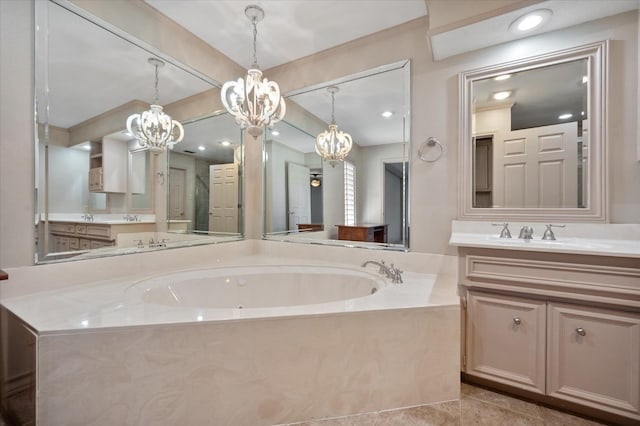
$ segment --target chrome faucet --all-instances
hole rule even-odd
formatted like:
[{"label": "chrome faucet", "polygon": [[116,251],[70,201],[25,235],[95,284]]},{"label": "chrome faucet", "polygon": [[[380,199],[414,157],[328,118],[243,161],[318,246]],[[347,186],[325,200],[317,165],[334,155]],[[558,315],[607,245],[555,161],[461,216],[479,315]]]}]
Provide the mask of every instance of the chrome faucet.
[{"label": "chrome faucet", "polygon": [[556,240],[555,236],[551,228],[554,227],[558,227],[563,228],[566,226],[563,224],[564,225],[547,224],[544,232],[542,238],[542,240]]},{"label": "chrome faucet", "polygon": [[138,219],[137,215],[132,215],[126,214],[126,215],[122,217],[128,222],[137,222],[138,220]]},{"label": "chrome faucet", "polygon": [[87,214],[82,215],[82,219],[85,221],[89,221],[93,222],[94,221],[94,217],[93,214],[89,213],[85,213]]},{"label": "chrome faucet", "polygon": [[524,225],[521,229],[518,238],[522,239],[529,240],[533,238],[533,230],[531,226]]},{"label": "chrome faucet", "polygon": [[401,273],[404,272],[394,267],[394,265],[387,266],[383,261],[378,262],[369,260],[364,262],[361,266],[364,268],[369,264],[373,264],[379,266],[378,273],[386,275],[386,277],[391,279],[393,283],[403,283]]},{"label": "chrome faucet", "polygon": [[504,223],[492,223],[493,226],[501,226],[503,227],[500,233],[500,238],[512,238],[509,228],[508,229],[509,224],[506,222]]}]

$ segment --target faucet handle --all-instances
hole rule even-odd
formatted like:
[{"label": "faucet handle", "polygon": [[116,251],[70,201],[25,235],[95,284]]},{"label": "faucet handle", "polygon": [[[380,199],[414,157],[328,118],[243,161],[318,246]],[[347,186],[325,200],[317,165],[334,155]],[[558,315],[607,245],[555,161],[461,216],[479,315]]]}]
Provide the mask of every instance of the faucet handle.
[{"label": "faucet handle", "polygon": [[492,223],[492,226],[500,226],[504,227],[501,230],[500,234],[500,238],[512,238],[509,228],[508,229],[509,224],[506,222],[502,223]]},{"label": "faucet handle", "polygon": [[523,239],[529,240],[533,238],[533,229],[531,226],[525,225],[521,228],[518,238]]},{"label": "faucet handle", "polygon": [[556,224],[547,224],[544,232],[542,238],[542,240],[556,240],[555,236],[551,228],[554,227],[564,228],[565,226],[564,224],[560,225]]}]

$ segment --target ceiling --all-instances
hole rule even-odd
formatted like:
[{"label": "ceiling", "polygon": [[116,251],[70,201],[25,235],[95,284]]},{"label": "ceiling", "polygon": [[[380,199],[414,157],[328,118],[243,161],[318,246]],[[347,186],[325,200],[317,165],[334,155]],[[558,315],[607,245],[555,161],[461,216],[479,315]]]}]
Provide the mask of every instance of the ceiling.
[{"label": "ceiling", "polygon": [[247,5],[256,4],[264,10],[266,16],[257,26],[257,57],[259,66],[265,70],[392,27],[426,15],[427,11],[425,0],[403,0],[399,1],[363,0],[226,0],[207,1],[197,0],[144,0],[150,5],[217,49],[237,63],[246,68],[252,64],[252,26],[244,11]]}]

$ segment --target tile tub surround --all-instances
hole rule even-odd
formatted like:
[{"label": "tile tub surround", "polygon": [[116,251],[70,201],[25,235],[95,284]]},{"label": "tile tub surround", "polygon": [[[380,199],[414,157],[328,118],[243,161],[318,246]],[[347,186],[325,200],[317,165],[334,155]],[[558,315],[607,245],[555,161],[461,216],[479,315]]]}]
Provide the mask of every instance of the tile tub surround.
[{"label": "tile tub surround", "polygon": [[[459,302],[456,294],[455,261],[442,256],[306,246],[250,240],[246,241],[52,265],[11,271],[8,289],[12,298],[34,297],[66,291],[77,292],[87,286],[87,279],[77,278],[80,271],[115,281],[169,271],[173,268],[191,268],[244,261],[280,263],[283,258],[265,256],[276,247],[279,255],[336,262],[336,258],[352,266],[370,259],[392,261],[403,270],[437,274],[430,298],[419,307],[333,314],[319,313],[306,316],[227,320],[141,326],[111,326],[93,329],[50,329],[38,333],[37,409],[39,424],[245,424],[252,425],[286,423],[440,402],[459,398]],[[80,296],[58,309],[62,311],[84,301]],[[56,320],[43,318],[40,327],[46,328]],[[10,304],[6,292],[1,293],[3,303]]]}]

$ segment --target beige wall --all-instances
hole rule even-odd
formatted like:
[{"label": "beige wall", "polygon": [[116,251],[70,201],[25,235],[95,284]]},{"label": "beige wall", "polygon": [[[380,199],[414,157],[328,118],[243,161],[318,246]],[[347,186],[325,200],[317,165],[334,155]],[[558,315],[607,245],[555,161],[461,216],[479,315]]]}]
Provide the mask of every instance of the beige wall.
[{"label": "beige wall", "polygon": [[[637,161],[638,45],[638,13],[634,12],[473,52],[434,63],[427,41],[427,18],[415,20],[402,26],[378,33],[265,72],[266,77],[279,83],[284,92],[407,58],[411,59],[412,117],[411,139],[413,143],[410,159],[411,175],[411,251],[456,254],[448,245],[451,220],[456,218],[457,203],[458,72],[611,38],[609,109],[610,219],[616,223],[639,223],[640,217],[640,166]],[[31,80],[32,58],[23,52],[32,52],[31,6],[26,2],[0,2],[2,13],[2,58],[12,58],[2,61],[2,137],[0,145],[0,169],[2,201],[0,205],[0,267],[27,265],[32,262],[32,232],[33,145]],[[78,4],[105,15],[144,40],[220,82],[245,73],[237,64],[209,55],[193,55],[193,49],[208,47],[186,42],[187,38],[174,39],[166,34],[173,23],[160,16],[146,16],[140,9],[146,7],[138,2],[98,2],[75,0]],[[259,239],[261,231],[261,162],[260,141],[246,137],[246,236]],[[445,146],[446,154],[436,163],[424,163],[416,157],[420,143],[430,136],[438,138]]]}]

